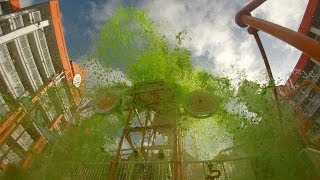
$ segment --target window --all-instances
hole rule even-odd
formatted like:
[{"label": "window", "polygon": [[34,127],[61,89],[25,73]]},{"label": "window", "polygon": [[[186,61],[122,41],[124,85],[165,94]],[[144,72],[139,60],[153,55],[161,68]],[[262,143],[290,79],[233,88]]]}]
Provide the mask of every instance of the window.
[{"label": "window", "polygon": [[41,15],[40,11],[34,11],[36,12],[31,12],[29,15],[31,23],[35,23],[41,21]]},{"label": "window", "polygon": [[27,37],[26,35],[17,38],[16,43],[19,50],[20,48],[21,56],[22,56],[21,58],[23,62],[25,70],[28,76],[29,80],[32,85],[33,90],[36,91],[43,83],[37,68],[32,54],[30,46],[28,42]]},{"label": "window", "polygon": [[2,15],[4,13],[1,7],[1,4],[0,6],[0,15]]},{"label": "window", "polygon": [[17,129],[12,133],[11,137],[15,140],[16,140],[19,145],[26,151],[27,151],[34,141],[33,140],[29,134],[28,133],[22,126],[23,125],[19,125]]},{"label": "window", "polygon": [[2,162],[5,164],[13,163],[14,164],[18,164],[21,160],[21,158],[12,150],[9,151],[9,152]]},{"label": "window", "polygon": [[4,79],[5,82],[9,88],[9,90],[14,98],[19,97],[25,92],[25,90],[19,77],[16,71],[11,58],[8,50],[6,45],[5,44],[1,44],[3,45],[0,45],[0,73]]},{"label": "window", "polygon": [[18,140],[17,139],[24,130],[24,129],[20,124],[17,129],[11,134],[11,136],[14,140]]},{"label": "window", "polygon": [[1,115],[5,115],[9,110],[9,109],[4,100],[2,96],[1,95],[0,93],[0,113]]},{"label": "window", "polygon": [[3,144],[0,148],[0,158],[2,158],[2,156],[6,154],[10,149],[8,145],[7,144]]},{"label": "window", "polygon": [[11,30],[16,30],[23,27],[24,25],[22,17],[22,15],[18,15],[18,16],[10,18],[9,21]]},{"label": "window", "polygon": [[16,18],[13,18],[16,28],[17,29],[18,29],[24,26],[23,21],[21,15]]},{"label": "window", "polygon": [[47,76],[47,78],[51,78],[55,73],[55,72],[52,61],[47,44],[47,42],[43,31],[42,30],[38,30],[34,32],[34,35],[36,39],[37,42],[38,40],[38,49],[42,59],[42,64]]},{"label": "window", "polygon": [[316,94],[311,100],[305,109],[304,112],[310,116],[311,118],[319,108],[320,106],[320,94]]},{"label": "window", "polygon": [[17,143],[26,151],[27,151],[34,141],[33,140],[29,134],[25,131],[18,140]]}]

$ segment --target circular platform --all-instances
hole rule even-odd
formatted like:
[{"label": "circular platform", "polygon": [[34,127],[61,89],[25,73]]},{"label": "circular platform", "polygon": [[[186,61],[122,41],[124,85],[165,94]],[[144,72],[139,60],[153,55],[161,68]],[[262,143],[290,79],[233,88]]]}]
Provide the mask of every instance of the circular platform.
[{"label": "circular platform", "polygon": [[194,91],[190,93],[189,93],[186,98],[184,104],[184,110],[191,116],[197,118],[206,118],[212,116],[216,111],[217,110],[216,99],[214,95],[204,91]]}]

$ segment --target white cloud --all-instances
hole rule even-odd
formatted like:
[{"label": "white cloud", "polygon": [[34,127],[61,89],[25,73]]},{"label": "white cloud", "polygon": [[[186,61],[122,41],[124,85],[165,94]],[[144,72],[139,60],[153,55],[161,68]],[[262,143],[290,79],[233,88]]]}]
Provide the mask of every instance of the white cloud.
[{"label": "white cloud", "polygon": [[252,14],[258,16],[262,15],[265,19],[270,21],[287,27],[291,29],[297,30],[299,26],[306,7],[308,2],[308,0],[271,0],[267,1],[263,4],[257,9]]},{"label": "white cloud", "polygon": [[109,0],[105,3],[101,4],[94,1],[89,1],[90,7],[91,10],[90,10],[88,18],[91,20],[93,20],[95,23],[100,25],[101,24],[105,22],[107,16],[111,15],[113,9],[122,3],[120,2],[122,1],[114,0]]},{"label": "white cloud", "polygon": [[[182,30],[186,31],[191,40],[184,43],[186,47],[192,50],[194,59],[194,64],[202,67],[208,71],[236,78],[238,75],[230,70],[231,65],[232,66],[246,73],[249,79],[261,81],[265,76],[260,75],[265,69],[260,53],[254,40],[247,32],[236,25],[234,21],[234,16],[238,10],[246,4],[249,0],[240,0],[236,1],[230,0],[155,0],[139,0],[137,6],[149,10],[151,17],[157,22],[161,23],[160,30],[173,40],[178,32]],[[307,4],[308,0],[269,0],[255,11],[253,15],[279,24],[290,28],[294,30],[298,28]],[[300,52],[272,37],[260,33],[273,71],[276,79],[285,79],[287,75],[291,72],[299,57]],[[112,0],[102,5],[99,5],[93,2],[91,4],[92,10],[89,17],[99,24],[105,22],[106,15],[110,15],[112,9],[118,5],[120,1]]]},{"label": "white cloud", "polygon": [[23,7],[29,6],[33,4],[33,0],[20,0],[20,4],[22,8]]},{"label": "white cloud", "polygon": [[122,3],[120,2],[122,1],[114,0],[108,0],[104,3],[92,1],[87,2],[89,3],[90,8],[89,12],[81,12],[85,14],[82,14],[84,18],[89,21],[93,21],[94,27],[88,28],[85,30],[87,31],[83,32],[91,37],[94,37],[97,33],[98,29],[105,23],[107,17],[111,15],[113,9]]},{"label": "white cloud", "polygon": [[[237,10],[241,8],[246,2],[245,0],[237,1],[215,0],[217,1],[205,0],[158,0],[150,1],[144,0],[140,5],[149,9],[151,14],[154,19],[162,20],[166,19],[170,23],[171,29],[175,29],[175,31],[169,29],[168,33],[176,33],[180,30],[186,30],[193,41],[187,42],[186,46],[192,49],[195,59],[201,57],[205,54],[212,67],[208,67],[208,62],[203,62],[195,61],[207,69],[211,69],[213,72],[231,76],[236,76],[227,70],[231,66],[237,67],[247,73],[249,79],[256,79],[265,69],[262,59],[255,42],[252,37],[247,34],[246,30],[235,25],[234,20],[234,16]],[[290,28],[296,30],[299,25],[308,0],[283,0],[277,1],[273,0],[269,0],[253,14],[260,17]],[[300,53],[284,43],[272,38],[263,35],[262,39],[264,43],[276,79],[284,79],[286,75],[290,73],[298,59]],[[283,7],[286,7],[286,11],[283,11]]]},{"label": "white cloud", "polygon": [[250,112],[247,106],[244,102],[240,102],[236,99],[230,99],[230,100],[226,106],[227,107],[225,107],[228,112],[234,115],[236,115],[240,117],[244,118],[249,121],[241,125],[250,124],[258,124],[262,119],[263,118],[259,117],[258,116],[256,113],[252,112]]}]

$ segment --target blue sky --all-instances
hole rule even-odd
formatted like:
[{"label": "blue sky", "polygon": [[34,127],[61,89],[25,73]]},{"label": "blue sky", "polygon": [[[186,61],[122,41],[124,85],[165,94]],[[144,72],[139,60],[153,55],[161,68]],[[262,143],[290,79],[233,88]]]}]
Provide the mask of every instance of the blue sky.
[{"label": "blue sky", "polygon": [[[247,34],[246,30],[239,27],[234,23],[234,16],[237,10],[250,0],[140,0],[59,0],[62,14],[66,39],[70,58],[74,60],[86,55],[91,46],[90,43],[95,38],[99,28],[113,9],[120,4],[131,5],[149,10],[151,18],[163,24],[161,32],[169,37],[173,37],[179,31],[184,30],[192,40],[183,44],[192,51],[194,65],[202,68],[212,73],[230,77],[231,78],[238,78],[238,73],[231,73],[231,71],[242,71],[246,73],[249,79],[253,80],[262,81],[263,77],[260,75],[265,73],[265,68],[257,47],[253,38]],[[297,31],[307,4],[308,0],[269,0],[254,12],[253,15],[279,24],[290,28]],[[300,52],[280,41],[268,35],[261,33],[261,37],[265,47],[275,78],[282,82],[286,79],[298,60]],[[41,2],[44,0],[21,0],[23,5],[27,5],[33,3]],[[230,66],[236,68],[230,70]]]},{"label": "blue sky", "polygon": [[[100,13],[105,11],[104,6],[112,1],[107,0],[76,0],[76,2],[72,0],[59,0],[60,10],[62,14],[63,22],[65,37],[68,48],[68,52],[71,59],[76,60],[82,56],[88,55],[90,47],[90,45],[96,36],[100,25],[104,23],[99,19],[105,19],[108,13]],[[120,5],[128,6],[136,4],[136,0],[119,0],[115,5]],[[46,0],[21,0],[24,5],[34,4],[48,1]],[[97,15],[102,17],[93,17]],[[96,15],[95,12],[100,12]],[[111,13],[112,8],[110,8]]]}]

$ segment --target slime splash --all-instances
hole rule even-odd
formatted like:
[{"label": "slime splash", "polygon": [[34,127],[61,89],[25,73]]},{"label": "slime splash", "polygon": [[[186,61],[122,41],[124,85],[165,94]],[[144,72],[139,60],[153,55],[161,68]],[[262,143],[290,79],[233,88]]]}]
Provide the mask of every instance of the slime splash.
[{"label": "slime splash", "polygon": [[[192,52],[181,45],[183,40],[181,36],[184,32],[178,32],[176,38],[176,44],[169,40],[157,30],[157,24],[150,19],[146,11],[130,8],[118,7],[107,20],[99,33],[94,52],[91,57],[83,59],[83,65],[89,69],[89,81],[97,81],[89,86],[86,97],[93,97],[100,91],[110,91],[119,92],[123,97],[121,104],[108,115],[96,113],[86,118],[79,118],[77,126],[70,127],[61,138],[41,155],[29,173],[29,177],[38,177],[58,179],[65,177],[70,177],[72,173],[82,173],[81,169],[89,168],[98,163],[108,165],[113,156],[121,134],[127,114],[126,109],[131,106],[130,100],[125,92],[130,89],[132,84],[150,81],[163,81],[173,92],[176,105],[181,107],[189,93],[196,91],[205,91],[215,95],[216,107],[215,112],[212,116],[201,119],[194,118],[190,116],[183,116],[181,123],[183,136],[186,142],[186,151],[197,159],[208,160],[223,158],[227,156],[235,156],[246,155],[254,157],[251,161],[251,165],[244,165],[240,172],[235,173],[232,179],[299,179],[309,166],[304,156],[299,156],[303,146],[294,123],[295,116],[290,110],[284,109],[282,118],[277,116],[276,102],[272,94],[272,87],[251,82],[246,80],[238,84],[237,88],[233,86],[228,78],[220,77],[208,73],[192,66]],[[229,147],[233,150],[231,154],[219,154],[220,151]],[[102,83],[99,81],[113,73],[114,76]],[[107,168],[100,172],[102,176],[107,177],[108,173]],[[245,171],[255,172],[255,177],[246,175]]]}]

